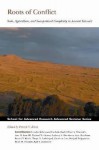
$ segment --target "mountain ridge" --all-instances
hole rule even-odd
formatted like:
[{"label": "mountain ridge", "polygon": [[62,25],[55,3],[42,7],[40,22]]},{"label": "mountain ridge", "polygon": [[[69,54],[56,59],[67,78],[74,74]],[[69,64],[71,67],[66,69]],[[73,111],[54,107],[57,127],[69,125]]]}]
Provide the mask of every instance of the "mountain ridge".
[{"label": "mountain ridge", "polygon": [[95,102],[99,104],[99,99],[98,101],[99,95],[99,69],[97,68],[83,67],[77,66],[73,66],[61,64],[52,63],[48,62],[40,62],[29,60],[27,60],[15,55],[3,55],[1,56],[0,57],[0,92],[11,91],[17,92],[29,97],[33,98],[34,97],[38,98],[47,96],[48,95],[55,94],[59,96],[60,98],[69,103],[73,103],[78,101],[79,100],[86,102],[90,100]]},{"label": "mountain ridge", "polygon": [[6,60],[7,59],[11,60],[9,59],[14,60],[16,59],[17,60],[21,59],[20,60],[31,62],[38,63],[44,63],[58,65],[64,66],[67,67],[65,66],[70,67],[75,67],[80,68],[78,67],[83,68],[88,69],[86,68],[90,69],[88,68],[93,69],[99,69],[99,68],[86,66],[73,65],[67,64],[69,65],[62,63],[57,63],[49,61],[42,61],[29,59],[22,57],[18,55],[12,54],[2,54],[4,55],[0,55],[0,59],[2,59],[2,58]]}]

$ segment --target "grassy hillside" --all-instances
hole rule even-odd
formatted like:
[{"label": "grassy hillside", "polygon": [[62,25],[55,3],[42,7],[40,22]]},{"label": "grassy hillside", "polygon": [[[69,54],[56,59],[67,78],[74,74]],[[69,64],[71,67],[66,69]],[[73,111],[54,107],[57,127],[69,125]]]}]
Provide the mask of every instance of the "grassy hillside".
[{"label": "grassy hillside", "polygon": [[95,68],[80,67],[74,66],[68,66],[60,64],[55,64],[47,62],[37,62],[26,60],[14,55],[2,55],[4,56],[0,56],[0,92],[6,92],[4,91],[11,92],[16,92],[31,98],[43,98],[46,96],[54,94],[58,95],[60,98],[69,104],[76,105],[80,103],[86,102],[89,101],[93,101],[97,104],[99,104],[99,69]]}]

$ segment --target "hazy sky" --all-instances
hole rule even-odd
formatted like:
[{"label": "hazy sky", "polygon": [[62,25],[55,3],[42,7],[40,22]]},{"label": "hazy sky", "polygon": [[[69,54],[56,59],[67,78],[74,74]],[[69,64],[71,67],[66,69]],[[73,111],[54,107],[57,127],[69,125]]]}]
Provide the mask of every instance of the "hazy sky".
[{"label": "hazy sky", "polygon": [[47,61],[72,65],[87,66],[98,67],[99,69],[99,28],[0,28],[0,55],[3,54],[15,54],[25,58],[30,59],[42,61]]}]

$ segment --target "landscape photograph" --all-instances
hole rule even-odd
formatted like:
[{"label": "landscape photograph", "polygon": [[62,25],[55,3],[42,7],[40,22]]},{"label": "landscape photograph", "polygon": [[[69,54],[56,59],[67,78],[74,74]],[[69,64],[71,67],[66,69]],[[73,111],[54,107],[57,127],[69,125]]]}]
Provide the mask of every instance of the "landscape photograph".
[{"label": "landscape photograph", "polygon": [[30,27],[22,28],[24,27],[16,28],[18,27],[2,28],[1,26],[0,31],[0,118],[5,117],[37,117],[35,116],[44,117],[69,117],[67,116],[76,117],[99,117],[99,28],[89,27],[91,28],[86,27],[82,28],[81,27],[77,28],[68,27],[64,28],[60,27],[59,28],[53,27],[52,28],[48,27]]}]

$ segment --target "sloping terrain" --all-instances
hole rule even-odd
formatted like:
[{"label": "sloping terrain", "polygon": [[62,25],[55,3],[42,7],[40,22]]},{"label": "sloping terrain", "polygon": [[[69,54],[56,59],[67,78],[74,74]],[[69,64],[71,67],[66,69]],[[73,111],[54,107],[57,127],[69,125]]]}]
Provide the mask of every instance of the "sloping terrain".
[{"label": "sloping terrain", "polygon": [[[67,103],[75,106],[76,105],[84,105],[82,104],[88,101],[92,101],[96,103],[97,104],[99,104],[99,69],[97,68],[92,68],[73,66],[68,66],[60,64],[56,64],[47,62],[37,62],[23,59],[17,56],[13,55],[4,55],[0,56],[0,92],[9,92],[7,93],[14,92],[19,93],[28,97],[33,98],[43,98],[49,95],[55,94],[59,96],[59,98],[66,102]],[[5,97],[0,96],[0,102],[2,99],[2,101],[6,99]]]}]

